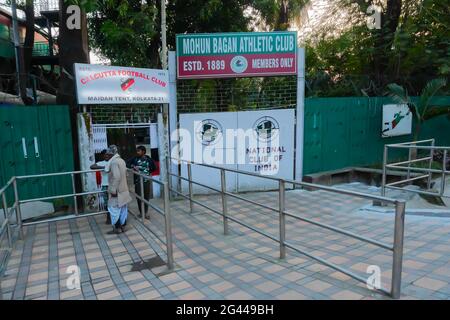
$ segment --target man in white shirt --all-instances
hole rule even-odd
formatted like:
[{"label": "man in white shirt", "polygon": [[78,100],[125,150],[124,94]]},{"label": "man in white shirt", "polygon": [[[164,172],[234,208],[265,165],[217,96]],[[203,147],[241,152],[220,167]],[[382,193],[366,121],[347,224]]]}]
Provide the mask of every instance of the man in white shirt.
[{"label": "man in white shirt", "polygon": [[[108,201],[108,192],[107,194],[108,186],[108,172],[102,171],[100,176],[97,175],[96,178],[99,189],[101,189],[101,193],[99,196],[99,210],[106,210]],[[97,162],[91,166],[91,170],[104,170],[107,164],[111,157],[108,153],[106,149],[101,152],[101,161]],[[105,223],[110,225],[110,217],[107,213],[107,219]]]}]

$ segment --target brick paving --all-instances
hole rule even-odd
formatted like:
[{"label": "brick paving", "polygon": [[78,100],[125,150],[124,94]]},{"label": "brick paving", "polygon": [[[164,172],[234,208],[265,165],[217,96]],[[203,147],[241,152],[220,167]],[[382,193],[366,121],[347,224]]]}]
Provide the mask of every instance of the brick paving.
[{"label": "brick paving", "polygon": [[[331,269],[289,249],[285,260],[279,260],[279,245],[271,240],[230,221],[229,226],[230,234],[224,237],[221,217],[196,205],[194,213],[190,215],[188,201],[175,199],[171,204],[172,210],[175,270],[170,272],[165,265],[151,266],[140,271],[133,271],[138,264],[159,257],[166,262],[165,247],[158,237],[164,239],[164,219],[151,210],[151,220],[144,225],[131,216],[126,234],[108,235],[110,227],[104,224],[104,216],[91,217],[27,227],[25,239],[18,241],[0,283],[1,299],[96,299],[100,300],[129,299],[296,299],[389,299],[389,297],[370,290],[364,285],[335,270]],[[450,299],[450,219],[413,216],[406,215],[402,299]],[[359,209],[369,205],[370,201],[319,191],[289,191],[286,195],[286,208],[290,212],[388,243],[392,243],[394,221],[391,213],[372,213]],[[288,217],[286,225],[286,240],[306,251],[365,276],[368,265],[377,265],[381,268],[382,283],[385,288],[390,287],[392,252]],[[278,237],[278,213],[229,197],[229,215]],[[278,207],[278,194],[273,192],[243,194],[243,196],[273,207]],[[81,270],[81,289],[67,289],[70,274],[66,268],[77,264]],[[212,195],[195,197],[217,210],[221,210],[220,197]],[[154,203],[160,206],[160,201],[155,198]]]}]

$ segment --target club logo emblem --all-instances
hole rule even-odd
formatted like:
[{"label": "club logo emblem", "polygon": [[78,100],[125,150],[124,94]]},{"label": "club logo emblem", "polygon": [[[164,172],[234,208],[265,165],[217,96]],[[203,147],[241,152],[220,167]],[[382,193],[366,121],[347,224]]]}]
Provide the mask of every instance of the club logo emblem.
[{"label": "club logo emblem", "polygon": [[135,84],[135,80],[132,78],[129,78],[125,79],[121,79],[121,89],[126,93],[131,93],[132,89],[131,87]]},{"label": "club logo emblem", "polygon": [[216,121],[211,119],[207,119],[202,121],[197,127],[195,131],[197,139],[205,146],[213,145],[219,141],[222,135],[223,131],[221,125]]},{"label": "club logo emblem", "polygon": [[230,64],[232,71],[239,74],[245,72],[248,66],[248,62],[246,58],[242,56],[236,56],[231,60]]},{"label": "club logo emblem", "polygon": [[269,142],[270,141],[277,136],[279,132],[279,127],[280,129],[278,122],[273,118],[268,116],[264,116],[257,120],[253,126],[254,131],[259,141],[265,142]]}]

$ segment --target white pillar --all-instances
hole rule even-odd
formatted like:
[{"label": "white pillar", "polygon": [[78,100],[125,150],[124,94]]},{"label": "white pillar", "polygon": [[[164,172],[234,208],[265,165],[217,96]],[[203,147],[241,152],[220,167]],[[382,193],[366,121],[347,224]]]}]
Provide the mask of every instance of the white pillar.
[{"label": "white pillar", "polygon": [[[78,141],[79,147],[80,169],[82,171],[90,170],[90,166],[95,163],[94,143],[93,136],[93,131],[91,115],[88,113],[78,113],[77,116]],[[97,190],[95,174],[93,173],[88,173],[84,174],[81,174],[82,188],[83,193]],[[97,204],[97,195],[89,195],[83,197],[85,207],[86,211],[98,210]]]},{"label": "white pillar", "polygon": [[304,139],[304,125],[305,103],[305,48],[298,48],[298,53],[297,60],[298,58],[297,71],[297,95],[296,118],[296,152],[295,175],[295,180],[301,181],[303,177]]}]

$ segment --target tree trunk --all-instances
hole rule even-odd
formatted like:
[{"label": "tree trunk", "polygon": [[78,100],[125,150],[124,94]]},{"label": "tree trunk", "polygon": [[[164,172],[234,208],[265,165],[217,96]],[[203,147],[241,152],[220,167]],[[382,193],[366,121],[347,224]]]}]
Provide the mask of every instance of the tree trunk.
[{"label": "tree trunk", "polygon": [[25,5],[22,9],[24,10],[26,16],[25,27],[26,32],[23,46],[19,56],[20,62],[21,70],[19,70],[20,84],[20,95],[22,100],[25,105],[29,105],[33,104],[34,100],[27,95],[27,85],[31,79],[30,73],[32,66],[32,55],[34,44],[35,29],[34,24],[34,5],[32,0],[27,0]]},{"label": "tree trunk", "polygon": [[374,45],[374,54],[373,59],[375,80],[377,84],[378,88],[384,88],[387,83],[386,82],[387,77],[386,73],[389,69],[389,52],[391,49],[399,23],[402,6],[402,0],[387,0],[387,4],[386,11],[381,13],[381,29],[374,31],[375,42]]},{"label": "tree trunk", "polygon": [[289,4],[287,0],[282,0],[280,4],[279,14],[278,16],[278,20],[276,24],[276,30],[287,30],[289,27]]},{"label": "tree trunk", "polygon": [[[80,163],[77,128],[77,114],[79,110],[76,97],[75,86],[75,78],[73,70],[74,63],[89,63],[88,37],[86,16],[85,12],[81,11],[81,29],[68,29],[66,23],[69,17],[67,13],[67,1],[63,0],[59,0],[59,36],[58,40],[59,52],[59,59],[61,70],[61,74],[57,94],[57,104],[69,105],[72,133],[72,140],[74,152],[74,167],[76,171],[80,169]],[[80,175],[76,175],[76,189],[81,191],[81,179]],[[82,205],[82,200],[79,196],[79,206]]]}]

